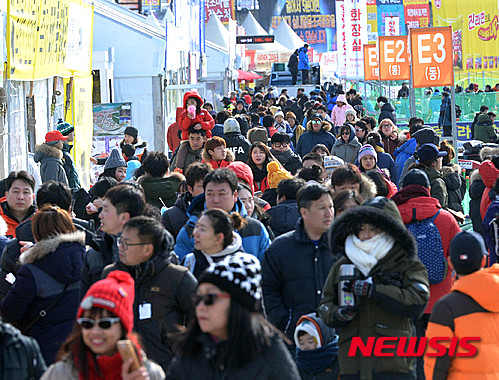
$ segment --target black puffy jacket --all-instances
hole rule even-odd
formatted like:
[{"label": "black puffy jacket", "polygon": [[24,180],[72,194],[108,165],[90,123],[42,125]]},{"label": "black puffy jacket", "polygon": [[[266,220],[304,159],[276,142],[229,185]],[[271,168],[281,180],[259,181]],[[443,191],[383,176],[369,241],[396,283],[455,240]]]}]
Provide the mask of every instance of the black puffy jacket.
[{"label": "black puffy jacket", "polygon": [[[141,336],[144,348],[149,358],[155,361],[166,371],[173,355],[172,348],[172,336],[178,333],[179,326],[186,326],[194,317],[194,309],[191,297],[195,294],[198,282],[186,268],[172,263],[172,254],[173,238],[170,248],[153,256],[150,260],[135,267],[129,267],[119,261],[105,268],[102,274],[103,278],[112,271],[119,270],[128,272],[134,279],[135,283],[134,316],[134,330]],[[146,315],[141,311],[144,304],[150,304],[151,316]]]},{"label": "black puffy jacket", "polygon": [[381,112],[378,119],[378,125],[383,120],[387,118],[391,120],[395,125],[397,122],[395,110],[392,104],[390,103],[386,103],[381,107]]},{"label": "black puffy jacket", "polygon": [[483,235],[482,219],[480,212],[480,206],[483,193],[486,188],[480,175],[477,169],[471,174],[470,179],[469,193],[470,197],[469,208],[469,212],[473,227],[473,230]]},{"label": "black puffy jacket", "polygon": [[292,340],[297,321],[301,316],[315,311],[320,303],[323,287],[330,269],[334,262],[329,250],[326,233],[322,236],[317,246],[310,240],[304,229],[302,218],[297,221],[295,230],[282,235],[274,240],[267,250],[262,262],[262,283],[263,297],[266,313],[269,321],[283,332]]},{"label": "black puffy jacket", "polygon": [[179,197],[175,202],[174,206],[170,207],[163,213],[161,221],[166,230],[170,232],[175,239],[182,228],[187,222],[189,218],[187,215],[187,210],[192,200],[192,196],[188,191]]},{"label": "black puffy jacket", "polygon": [[270,208],[266,213],[270,216],[270,220],[269,224],[274,233],[276,237],[288,232],[294,230],[297,222],[300,217],[300,213],[299,213],[296,200],[287,200],[282,202],[277,205]]},{"label": "black puffy jacket", "polygon": [[227,349],[226,341],[216,343],[206,334],[200,334],[197,339],[200,345],[199,351],[193,357],[184,357],[180,355],[175,356],[167,374],[167,379],[172,380],[196,380],[200,379],[207,380],[238,379],[236,380],[276,380],[280,379],[293,380],[300,380],[300,376],[295,363],[286,347],[280,338],[275,334],[271,339],[271,346],[264,350],[254,358],[247,363],[244,367],[235,369],[226,367],[224,359]]},{"label": "black puffy jacket", "polygon": [[224,138],[227,145],[227,149],[231,150],[235,157],[235,160],[240,161],[247,162],[248,158],[249,150],[251,146],[250,142],[240,133],[234,132],[228,132],[230,133],[225,133]]},{"label": "black puffy jacket", "polygon": [[448,196],[448,208],[452,209],[452,210],[464,212],[463,208],[462,203],[466,190],[466,182],[460,173],[460,169],[459,165],[454,164],[447,166],[443,166],[442,169],[443,178],[447,188]]}]

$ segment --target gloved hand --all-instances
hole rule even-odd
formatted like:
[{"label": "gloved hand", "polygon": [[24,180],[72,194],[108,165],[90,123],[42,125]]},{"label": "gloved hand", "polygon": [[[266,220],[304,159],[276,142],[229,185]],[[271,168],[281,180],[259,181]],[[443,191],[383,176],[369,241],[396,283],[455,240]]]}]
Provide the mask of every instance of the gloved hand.
[{"label": "gloved hand", "polygon": [[372,294],[374,289],[374,285],[369,281],[365,280],[356,280],[352,281],[346,282],[343,288],[344,291],[353,293],[354,294],[360,296],[364,296],[371,297]]},{"label": "gloved hand", "polygon": [[349,322],[354,319],[357,314],[358,314],[359,310],[357,307],[353,306],[344,306],[337,309],[334,314],[335,318],[342,322]]}]

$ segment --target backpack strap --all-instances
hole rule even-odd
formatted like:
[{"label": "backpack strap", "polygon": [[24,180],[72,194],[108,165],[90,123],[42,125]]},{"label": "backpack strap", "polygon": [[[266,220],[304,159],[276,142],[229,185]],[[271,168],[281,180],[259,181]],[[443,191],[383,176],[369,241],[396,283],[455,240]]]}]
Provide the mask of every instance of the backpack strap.
[{"label": "backpack strap", "polygon": [[27,331],[33,327],[40,319],[45,317],[48,311],[50,311],[60,300],[63,296],[67,289],[69,285],[69,283],[67,283],[64,287],[62,291],[54,302],[44,309],[40,310],[40,311],[34,319],[29,323],[27,327],[23,329],[22,333],[23,333],[25,336]]},{"label": "backpack strap", "polygon": [[439,214],[441,209],[440,209],[436,212],[438,213],[436,213],[430,218],[430,222],[434,223],[435,219],[437,218]]}]

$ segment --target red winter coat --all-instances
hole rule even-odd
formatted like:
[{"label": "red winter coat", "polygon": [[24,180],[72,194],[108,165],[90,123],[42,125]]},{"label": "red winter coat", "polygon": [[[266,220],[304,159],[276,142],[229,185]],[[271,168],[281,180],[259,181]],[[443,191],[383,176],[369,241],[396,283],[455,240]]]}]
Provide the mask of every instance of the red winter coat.
[{"label": "red winter coat", "polygon": [[480,212],[482,220],[484,219],[487,209],[491,202],[489,195],[489,193],[499,175],[499,170],[495,166],[490,160],[484,160],[480,165],[479,169],[479,173],[483,180],[483,182],[486,187],[483,193],[481,200],[480,208]]},{"label": "red winter coat", "polygon": [[388,188],[388,193],[387,198],[391,198],[392,196],[398,192],[398,188],[397,187],[394,183],[389,180],[385,178],[384,179]]},{"label": "red winter coat", "polygon": [[167,143],[169,148],[172,153],[176,151],[176,150],[179,146],[181,141],[178,135],[179,127],[179,122],[180,116],[184,110],[185,109],[181,107],[177,107],[176,114],[176,121],[169,126],[167,134]]},{"label": "red winter coat", "polygon": [[[189,91],[184,94],[184,102],[183,100],[184,109],[179,118],[179,126],[182,131],[182,140],[187,140],[189,127],[196,124],[201,124],[202,129],[206,130],[206,137],[211,139],[211,130],[215,124],[213,119],[209,112],[201,108],[203,101],[197,92],[193,91]],[[196,116],[193,120],[187,117],[187,100],[191,97],[198,99],[199,103],[196,112]]]},{"label": "red winter coat", "polygon": [[[444,255],[449,261],[449,249],[451,240],[457,233],[461,231],[459,226],[454,217],[447,211],[442,208],[439,202],[436,198],[432,198],[428,190],[422,186],[418,185],[409,185],[396,194],[392,199],[397,205],[401,214],[404,224],[408,224],[413,220],[414,212],[417,220],[422,220],[434,216],[439,209],[441,211],[434,222],[438,229],[441,237]],[[430,284],[430,298],[425,313],[431,313],[434,303],[440,298],[450,292],[452,281],[451,271],[449,267],[446,279],[440,283],[436,284]],[[422,196],[419,195],[426,194]]]}]

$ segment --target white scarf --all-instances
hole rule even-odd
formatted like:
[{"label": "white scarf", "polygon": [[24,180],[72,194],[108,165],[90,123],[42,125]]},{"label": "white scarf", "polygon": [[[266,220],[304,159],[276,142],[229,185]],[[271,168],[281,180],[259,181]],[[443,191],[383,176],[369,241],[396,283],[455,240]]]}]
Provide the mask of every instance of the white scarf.
[{"label": "white scarf", "polygon": [[393,246],[395,241],[393,237],[383,232],[382,232],[368,240],[362,241],[354,234],[349,235],[346,239],[345,244],[345,251],[346,255],[359,270],[366,276],[368,275],[371,270],[378,262],[380,260],[386,256]]}]

